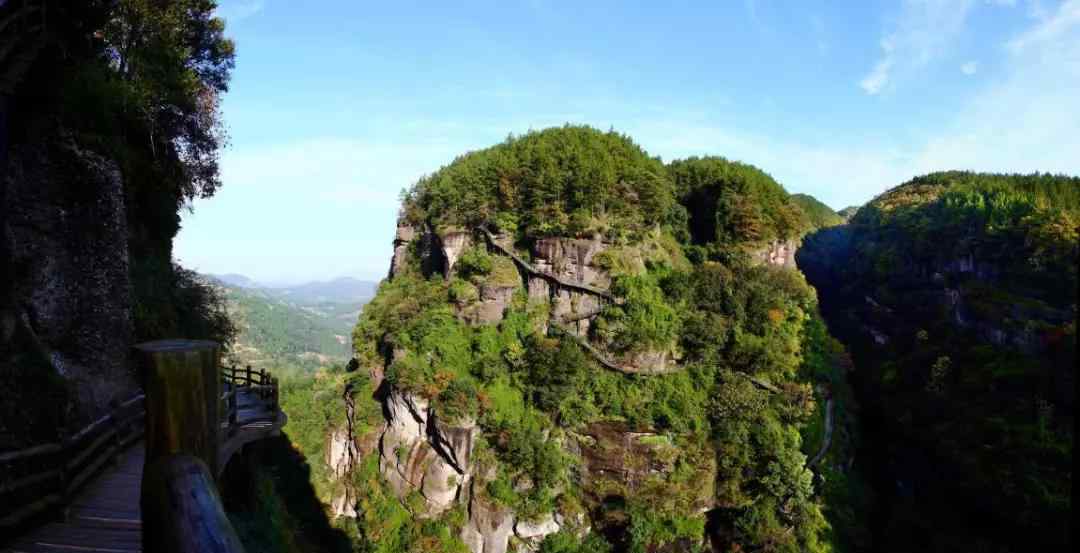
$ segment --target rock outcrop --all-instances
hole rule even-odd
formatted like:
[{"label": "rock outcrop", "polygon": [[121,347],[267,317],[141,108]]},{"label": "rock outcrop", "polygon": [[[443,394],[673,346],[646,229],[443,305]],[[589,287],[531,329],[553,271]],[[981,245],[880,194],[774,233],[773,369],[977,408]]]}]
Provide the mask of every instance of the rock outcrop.
[{"label": "rock outcrop", "polygon": [[795,255],[799,246],[798,240],[774,240],[767,246],[754,252],[752,258],[759,262],[770,265],[792,268],[796,268],[796,262]]},{"label": "rock outcrop", "polygon": [[[6,229],[1,235],[9,241],[2,250],[9,252],[14,280],[3,284],[5,293],[17,299],[16,316],[39,353],[46,355],[53,370],[71,384],[75,423],[87,420],[104,411],[110,401],[128,398],[136,385],[127,363],[133,333],[131,276],[129,272],[127,219],[123,179],[115,162],[79,147],[71,137],[61,131],[47,140],[13,148],[5,174]],[[4,337],[11,338],[15,333],[4,332]]]}]

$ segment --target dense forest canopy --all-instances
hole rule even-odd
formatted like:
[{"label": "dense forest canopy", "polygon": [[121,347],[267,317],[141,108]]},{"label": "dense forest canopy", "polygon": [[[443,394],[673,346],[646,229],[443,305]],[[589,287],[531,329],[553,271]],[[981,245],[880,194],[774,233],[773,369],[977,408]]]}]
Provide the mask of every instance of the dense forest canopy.
[{"label": "dense forest canopy", "polygon": [[650,157],[627,137],[614,132],[604,133],[585,126],[568,126],[509,137],[504,143],[484,150],[463,155],[436,173],[419,181],[406,196],[405,205],[412,221],[429,219],[441,225],[471,228],[484,223],[495,223],[501,229],[526,237],[555,236],[590,236],[595,233],[609,237],[638,234],[658,225],[679,225],[681,209],[674,201],[672,185],[660,160]]},{"label": "dense forest canopy", "polygon": [[855,374],[870,411],[879,491],[884,494],[874,516],[882,551],[987,547],[996,551],[1065,550],[1068,544],[1075,406],[1076,306],[1080,178],[1044,174],[1006,175],[945,171],[918,177],[883,193],[861,208],[845,228],[824,230],[807,238],[800,259],[823,298],[833,328],[851,348],[860,370]]},{"label": "dense forest canopy", "polygon": [[919,177],[883,193],[864,206],[852,220],[855,231],[893,238],[887,247],[875,250],[879,278],[886,278],[895,263],[948,259],[970,254],[1001,267],[1006,284],[1030,289],[1048,300],[1057,300],[1068,304],[1075,293],[1077,230],[1080,226],[1080,178],[1043,174],[1021,175],[1001,175],[964,172],[943,172]]},{"label": "dense forest canopy", "polygon": [[668,169],[682,203],[689,211],[689,233],[693,244],[729,247],[739,244],[759,244],[763,242],[796,238],[809,226],[806,216],[791,200],[785,189],[768,174],[754,166],[727,160],[721,157],[692,158],[669,163]]}]

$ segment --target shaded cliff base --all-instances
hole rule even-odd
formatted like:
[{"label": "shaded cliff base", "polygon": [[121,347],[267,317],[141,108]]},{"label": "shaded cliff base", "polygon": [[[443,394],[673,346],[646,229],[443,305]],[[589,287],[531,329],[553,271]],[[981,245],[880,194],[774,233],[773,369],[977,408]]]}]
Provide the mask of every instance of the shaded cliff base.
[{"label": "shaded cliff base", "polygon": [[226,468],[226,476],[221,480],[229,486],[223,491],[226,510],[247,551],[273,553],[351,553],[353,541],[346,531],[335,527],[331,522],[311,483],[312,475],[311,465],[302,452],[293,447],[287,431],[280,436],[249,445],[242,455],[236,455]]}]

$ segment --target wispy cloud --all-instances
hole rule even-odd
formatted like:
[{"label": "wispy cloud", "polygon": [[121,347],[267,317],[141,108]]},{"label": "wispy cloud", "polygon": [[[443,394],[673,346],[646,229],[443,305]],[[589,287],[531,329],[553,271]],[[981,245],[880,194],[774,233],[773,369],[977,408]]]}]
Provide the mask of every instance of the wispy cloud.
[{"label": "wispy cloud", "polygon": [[916,160],[916,168],[921,172],[953,167],[1015,172],[1045,171],[1080,174],[1080,136],[1075,132],[1080,126],[1080,108],[1075,100],[1080,94],[1080,0],[1067,0],[1057,10],[1008,41],[1001,77],[976,94],[966,109],[962,110],[940,135],[930,141]]},{"label": "wispy cloud", "polygon": [[255,15],[262,11],[265,6],[265,0],[227,0],[220,3],[216,14],[229,22],[237,22]]},{"label": "wispy cloud", "polygon": [[1080,23],[1080,1],[1074,0],[1067,0],[1060,5],[1056,13],[1043,12],[1040,18],[1040,23],[1009,41],[1006,46],[1013,54],[1017,54],[1030,47],[1049,44],[1059,41],[1075,30]]},{"label": "wispy cloud", "polygon": [[871,70],[858,84],[867,94],[874,95],[881,93],[890,84],[926,66],[944,54],[962,31],[973,5],[973,0],[905,0],[895,21],[890,24],[888,30],[879,42],[881,54]]},{"label": "wispy cloud", "polygon": [[970,61],[963,63],[960,67],[960,71],[965,75],[969,76],[973,75],[977,72],[978,68],[978,63],[975,61]]}]

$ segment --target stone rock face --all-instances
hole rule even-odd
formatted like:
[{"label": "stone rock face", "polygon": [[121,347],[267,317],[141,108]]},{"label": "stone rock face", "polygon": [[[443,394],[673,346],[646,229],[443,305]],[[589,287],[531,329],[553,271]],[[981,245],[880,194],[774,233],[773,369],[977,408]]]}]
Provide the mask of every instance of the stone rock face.
[{"label": "stone rock face", "polygon": [[467,309],[462,313],[464,320],[471,324],[491,324],[500,322],[503,318],[505,311],[510,304],[514,293],[519,286],[497,286],[485,284],[480,287],[480,298],[478,302]]},{"label": "stone rock face", "polygon": [[355,460],[358,456],[357,447],[351,435],[347,429],[334,429],[331,433],[327,441],[326,456],[326,463],[335,477],[341,478],[347,475],[354,465]]},{"label": "stone rock face", "polygon": [[125,399],[135,392],[134,379],[126,364],[132,340],[132,290],[129,270],[127,221],[123,180],[117,164],[80,147],[71,138],[61,133],[49,140],[12,149],[5,178],[6,188],[7,233],[8,245],[15,282],[4,284],[20,302],[18,317],[25,322],[49,352],[53,368],[72,384],[77,417],[85,421],[103,412],[110,400]]},{"label": "stone rock face", "polygon": [[796,268],[795,254],[799,246],[798,241],[794,240],[789,240],[783,241],[775,240],[769,244],[766,248],[757,251],[753,256],[756,260],[762,263],[777,266],[792,268]]},{"label": "stone rock face", "polygon": [[[574,438],[582,460],[581,481],[583,489],[593,502],[602,502],[611,492],[613,484],[629,490],[637,490],[647,479],[667,475],[673,471],[680,451],[669,439],[648,429],[630,427],[624,423],[613,421],[600,421],[588,425]],[[701,511],[711,506],[713,495],[713,481],[716,471],[710,462],[698,468],[700,476],[700,493],[695,504]]]},{"label": "stone rock face", "polygon": [[[484,493],[486,482],[495,477],[494,467],[487,466],[481,475],[473,459],[473,449],[480,433],[476,420],[446,421],[423,398],[381,382],[385,367],[368,370],[387,390],[381,397],[385,423],[380,431],[378,451],[380,472],[396,495],[402,500],[417,491],[425,499],[421,517],[437,516],[456,505],[467,505],[469,516],[460,537],[473,553],[505,553],[513,537],[518,548],[535,552],[545,536],[560,530],[559,513],[550,513],[534,521],[517,520],[513,511],[494,502]],[[612,284],[607,272],[595,264],[595,257],[607,247],[602,241],[546,237],[535,242],[531,264],[539,276],[491,245],[488,249],[505,264],[514,263],[513,270],[505,265],[492,272],[488,280],[474,280],[479,297],[455,305],[457,316],[469,325],[496,324],[502,320],[523,280],[532,301],[548,303],[552,317],[567,321],[566,326],[585,337],[591,320],[603,306],[597,294],[558,282],[605,290]],[[488,244],[487,238],[508,251],[515,251],[509,236],[490,236],[455,228],[442,228],[437,232],[427,226],[416,228],[399,221],[390,275],[399,274],[411,255],[419,255],[424,275],[440,274],[451,279],[463,251],[478,244]],[[584,519],[567,522],[574,531],[588,530]],[[330,444],[331,458],[340,457],[345,446]],[[391,349],[389,363],[406,354],[403,350]],[[668,359],[639,359],[638,362],[663,365]],[[515,482],[515,486],[529,487],[529,482]],[[519,281],[511,277],[516,269]]]},{"label": "stone rock face", "polygon": [[[608,247],[599,240],[591,240],[564,238],[544,238],[537,241],[533,249],[533,267],[543,273],[567,281],[606,290],[612,284],[608,272],[594,264],[595,257]],[[580,336],[586,336],[590,325],[590,317],[580,318],[576,316],[597,312],[601,306],[600,299],[594,294],[558,286],[541,277],[531,276],[526,279],[530,300],[551,302],[551,316],[557,320],[578,319],[570,323],[570,328]]]},{"label": "stone rock face", "polygon": [[399,220],[393,244],[393,255],[389,272],[390,278],[399,273],[407,261],[409,246],[416,236],[417,232],[416,228],[410,225],[403,220]]},{"label": "stone rock face", "polygon": [[529,550],[535,551],[539,549],[539,545],[547,535],[554,534],[560,530],[560,526],[553,514],[549,514],[536,521],[524,521],[520,520],[515,523],[514,530],[515,535],[524,542]]},{"label": "stone rock face", "polygon": [[470,517],[468,522],[463,529],[461,538],[473,553],[506,553],[508,542],[514,527],[514,518],[509,509],[496,505],[479,494],[472,492],[469,507]]},{"label": "stone rock face", "polygon": [[569,281],[605,289],[611,284],[607,273],[593,264],[595,256],[606,248],[605,244],[599,240],[592,240],[565,238],[543,238],[536,241],[533,251],[534,259],[533,266],[540,271]]},{"label": "stone rock face", "polygon": [[439,235],[439,241],[445,263],[443,274],[448,278],[453,275],[453,269],[462,252],[472,244],[472,239],[471,234],[463,229],[444,229]]},{"label": "stone rock face", "polygon": [[453,425],[439,422],[425,400],[408,393],[391,390],[384,403],[387,420],[380,442],[380,471],[399,497],[404,497],[414,490],[419,491],[427,502],[427,515],[436,515],[450,508],[471,476],[469,460],[478,430],[474,421],[466,421]]}]

